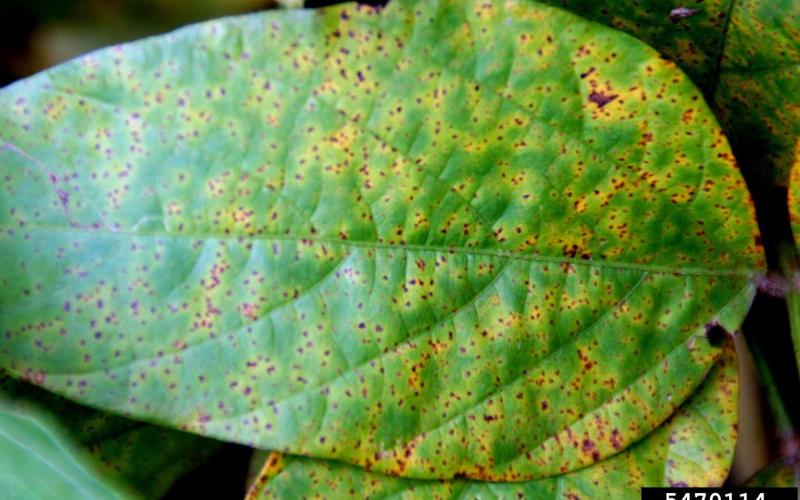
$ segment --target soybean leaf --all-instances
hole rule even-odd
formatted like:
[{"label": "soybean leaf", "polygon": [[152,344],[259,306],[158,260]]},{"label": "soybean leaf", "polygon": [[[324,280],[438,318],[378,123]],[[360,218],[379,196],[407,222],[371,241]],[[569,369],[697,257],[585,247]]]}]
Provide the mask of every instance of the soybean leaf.
[{"label": "soybean leaf", "polygon": [[568,13],[530,2],[443,1],[437,2],[394,1],[385,10],[349,5],[318,11],[280,11],[222,20],[92,54],[0,91],[2,196],[0,361],[10,372],[84,403],[214,437],[291,453],[351,462],[375,471],[420,478],[532,479],[565,473],[618,453],[660,425],[695,391],[721,353],[717,340],[738,327],[754,293],[751,277],[762,265],[751,204],[725,139],[692,82],[643,43]]},{"label": "soybean leaf", "polygon": [[86,499],[132,498],[131,494],[112,475],[100,473],[106,471],[78,446],[58,424],[44,413],[30,408],[23,411],[10,407],[4,397],[0,399],[0,496],[9,500],[37,498]]},{"label": "soybean leaf", "polygon": [[549,478],[520,483],[485,483],[462,480],[438,482],[389,477],[336,462],[282,455],[274,453],[261,462],[262,469],[247,498],[366,498],[521,498],[552,499],[571,498],[590,498],[639,499],[641,486],[720,486],[725,479],[731,463],[736,436],[738,382],[735,353],[731,342],[726,352],[699,389],[674,415],[641,441],[619,454],[580,470]]},{"label": "soybean leaf", "polygon": [[723,125],[742,163],[756,167],[769,179],[785,187],[788,182],[796,144],[800,136],[800,88],[797,84],[800,68],[800,4],[791,0],[732,0],[727,40],[721,59],[717,84],[713,98]]},{"label": "soybean leaf", "polygon": [[748,487],[797,487],[800,483],[800,479],[795,476],[795,467],[788,459],[779,459],[760,471],[748,480],[744,485]]},{"label": "soybean leaf", "polygon": [[798,143],[795,154],[794,162],[791,171],[791,175],[789,187],[787,191],[788,204],[792,230],[793,234],[796,239],[800,236],[800,143]]},{"label": "soybean leaf", "polygon": [[146,498],[158,498],[165,494],[176,481],[190,471],[209,460],[220,447],[220,442],[131,420],[77,405],[43,390],[0,375],[0,393],[7,407],[19,413],[47,414],[61,426],[65,435],[77,445],[81,445],[97,462],[105,467],[103,471],[111,473],[125,482],[129,489]]},{"label": "soybean leaf", "polygon": [[715,108],[743,168],[758,180],[787,186],[795,144],[800,136],[800,87],[797,83],[800,71],[800,3],[793,0],[620,0],[607,1],[579,0],[543,0],[549,4],[558,5],[591,19],[628,32],[652,45],[681,66],[706,93]]}]

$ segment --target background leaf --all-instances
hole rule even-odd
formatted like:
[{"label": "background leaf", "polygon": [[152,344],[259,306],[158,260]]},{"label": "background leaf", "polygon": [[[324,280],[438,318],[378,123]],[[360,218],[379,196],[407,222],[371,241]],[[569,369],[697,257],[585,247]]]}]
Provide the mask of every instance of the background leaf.
[{"label": "background leaf", "polygon": [[797,487],[800,482],[795,476],[795,469],[791,463],[784,459],[780,459],[773,463],[768,467],[762,470],[744,484],[748,487]]},{"label": "background leaf", "polygon": [[47,414],[63,428],[62,432],[74,443],[82,445],[97,461],[106,467],[106,472],[113,471],[114,476],[124,480],[131,490],[147,498],[158,498],[164,495],[177,480],[193,469],[209,460],[221,447],[222,443],[190,434],[138,422],[81,406],[37,388],[0,375],[0,392],[6,408],[22,414]]},{"label": "background leaf", "polygon": [[791,179],[788,191],[788,200],[790,219],[791,219],[792,231],[796,238],[800,237],[800,140],[796,147],[794,164],[791,173]]},{"label": "background leaf", "polygon": [[800,34],[800,4],[791,0],[737,0],[732,8],[727,40],[720,68],[719,79],[714,95],[714,101],[722,123],[740,161],[744,165],[757,167],[768,179],[783,186],[787,185],[794,154],[795,144],[800,136]]},{"label": "background leaf", "polygon": [[131,498],[132,494],[126,491],[114,477],[108,474],[100,474],[104,469],[80,449],[73,440],[52,420],[45,413],[28,408],[23,411],[9,406],[4,398],[0,398],[0,495],[8,500],[38,498],[88,499]]},{"label": "background leaf", "polygon": [[727,350],[701,387],[670,419],[641,441],[619,454],[581,470],[550,478],[522,483],[484,483],[462,480],[439,482],[393,478],[336,462],[273,454],[261,461],[262,471],[247,498],[326,498],[330,497],[379,498],[390,496],[396,498],[593,498],[638,499],[641,486],[722,485],[730,466],[736,435],[738,382],[735,353],[730,342]]},{"label": "background leaf", "polygon": [[5,191],[0,201],[0,245],[1,363],[13,373],[85,403],[215,437],[293,453],[344,460],[377,471],[423,478],[531,479],[569,472],[619,452],[661,424],[700,384],[721,352],[716,339],[738,328],[755,291],[750,278],[762,265],[750,201],[724,138],[691,81],[639,41],[561,11],[528,2],[397,2],[384,10],[348,5],[322,11],[273,12],[198,25],[170,35],[101,51],[0,91],[0,159]]}]

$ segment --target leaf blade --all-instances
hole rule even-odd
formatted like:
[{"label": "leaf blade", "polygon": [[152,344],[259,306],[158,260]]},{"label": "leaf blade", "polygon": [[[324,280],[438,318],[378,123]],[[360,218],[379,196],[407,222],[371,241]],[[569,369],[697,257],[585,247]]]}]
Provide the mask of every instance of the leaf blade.
[{"label": "leaf blade", "polygon": [[[2,276],[3,331],[10,331],[0,356],[11,371],[83,402],[222,438],[315,456],[340,458],[369,468],[419,477],[469,477],[518,480],[557,473],[604,458],[655,429],[700,383],[721,351],[703,337],[710,321],[735,331],[754,294],[748,276],[761,266],[752,209],[725,142],[689,81],[641,44],[557,10],[526,4],[441,3],[395,2],[383,13],[365,7],[256,15],[201,25],[168,36],[99,53],[6,89],[2,156],[9,193],[2,248],[10,269]],[[557,440],[573,431],[593,441],[602,427],[583,418],[618,407],[626,416],[600,420],[619,434],[583,451],[581,439]],[[697,128],[690,137],[669,127],[689,109]],[[274,58],[254,49],[264,43],[286,48],[288,55]],[[537,425],[526,437],[512,433],[522,419]],[[475,46],[473,57],[447,60],[463,46]],[[626,57],[588,57],[624,48]],[[415,51],[431,56],[423,64],[408,57]],[[44,321],[41,331],[30,324],[32,314]],[[81,132],[90,116],[94,134]]]},{"label": "leaf blade", "polygon": [[638,498],[641,486],[699,486],[720,485],[725,479],[732,460],[732,447],[736,439],[735,424],[737,420],[736,405],[738,386],[735,352],[729,343],[724,355],[709,375],[702,388],[669,420],[648,436],[621,453],[583,469],[545,479],[519,483],[484,483],[461,480],[438,482],[414,480],[383,476],[340,463],[289,456],[273,452],[264,459],[261,473],[255,480],[247,498],[279,498],[301,494],[312,498],[333,495],[345,498],[365,495],[382,497],[471,498],[490,496],[505,498],[519,495],[538,498],[564,498],[573,495],[603,496],[610,498]]},{"label": "leaf blade", "polygon": [[57,495],[61,498],[135,498],[113,478],[103,477],[97,473],[102,469],[88,455],[82,454],[60,427],[40,413],[13,411],[3,400],[0,410],[0,460],[3,466],[0,473],[3,497],[16,499]]},{"label": "leaf blade", "polygon": [[[221,443],[168,429],[157,427],[115,416],[77,405],[33,386],[16,381],[0,373],[0,394],[6,409],[20,415],[35,415],[46,414],[60,427],[64,438],[70,440],[97,463],[99,472],[116,477],[125,484],[127,489],[143,497],[154,498],[163,496],[178,479],[209,459],[220,448]],[[152,449],[157,442],[157,453]]]}]

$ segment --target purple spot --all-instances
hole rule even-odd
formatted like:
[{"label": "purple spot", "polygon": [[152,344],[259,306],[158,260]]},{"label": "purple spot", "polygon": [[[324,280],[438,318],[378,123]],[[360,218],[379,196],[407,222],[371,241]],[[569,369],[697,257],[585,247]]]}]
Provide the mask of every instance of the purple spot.
[{"label": "purple spot", "polygon": [[64,191],[59,189],[57,192],[60,201],[63,206],[66,206],[69,202],[69,195],[68,193]]},{"label": "purple spot", "polygon": [[589,101],[598,105],[599,108],[602,108],[609,103],[615,100],[619,95],[608,95],[593,91],[589,96]]},{"label": "purple spot", "polygon": [[679,7],[674,9],[670,12],[669,19],[672,23],[676,23],[683,19],[690,17],[696,14],[699,10],[683,7]]}]

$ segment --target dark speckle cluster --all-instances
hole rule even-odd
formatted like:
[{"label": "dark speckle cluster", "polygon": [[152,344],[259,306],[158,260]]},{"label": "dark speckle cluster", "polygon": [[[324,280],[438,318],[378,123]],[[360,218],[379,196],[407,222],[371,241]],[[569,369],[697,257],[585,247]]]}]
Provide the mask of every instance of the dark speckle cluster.
[{"label": "dark speckle cluster", "polygon": [[[304,498],[380,498],[390,495],[399,497],[445,499],[468,498],[520,498],[553,499],[636,498],[642,486],[719,485],[725,480],[736,440],[738,374],[733,343],[729,341],[725,352],[696,393],[668,420],[646,437],[621,453],[587,468],[554,477],[515,483],[483,483],[458,479],[450,481],[423,481],[390,477],[336,462],[289,456],[274,452],[267,456],[260,474],[248,493],[248,499],[265,498],[284,498],[302,491]],[[593,449],[594,443],[585,439],[582,446],[588,451]]]}]

